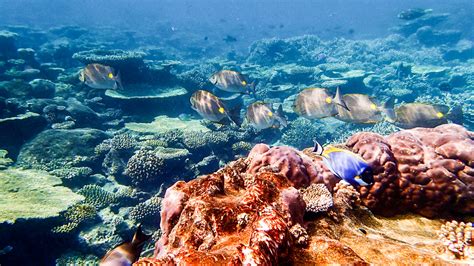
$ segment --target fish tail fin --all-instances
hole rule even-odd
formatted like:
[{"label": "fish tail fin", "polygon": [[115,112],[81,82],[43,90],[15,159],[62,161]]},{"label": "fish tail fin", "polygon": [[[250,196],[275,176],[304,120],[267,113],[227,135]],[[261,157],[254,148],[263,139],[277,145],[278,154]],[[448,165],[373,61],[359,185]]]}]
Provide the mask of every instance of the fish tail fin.
[{"label": "fish tail fin", "polygon": [[393,123],[395,120],[396,122],[396,115],[394,110],[395,98],[391,97],[383,104],[381,112],[382,111],[386,116],[387,117],[387,121]]},{"label": "fish tail fin", "polygon": [[324,150],[323,146],[315,139],[313,139],[314,144],[313,153],[317,154],[318,155],[322,155]]},{"label": "fish tail fin", "polygon": [[117,73],[117,75],[116,73],[114,80],[115,78],[116,83],[115,81],[114,87],[113,89],[123,90],[123,87],[121,79],[121,74],[119,69]]},{"label": "fish tail fin", "polygon": [[348,111],[350,111],[346,103],[343,99],[341,94],[340,91],[339,87],[337,87],[336,92],[336,94],[333,99],[334,103],[342,107]]},{"label": "fish tail fin", "polygon": [[456,124],[463,125],[464,120],[463,119],[463,115],[462,106],[458,105],[454,105],[449,111],[447,115],[447,119]]},{"label": "fish tail fin", "polygon": [[277,119],[281,126],[286,127],[288,126],[288,123],[285,114],[284,115],[282,104],[280,104],[278,108],[276,113],[277,113],[276,119]]},{"label": "fish tail fin", "polygon": [[241,126],[242,122],[240,116],[241,105],[239,103],[238,105],[234,107],[231,109],[230,110],[228,114],[228,118],[236,125],[239,127]]},{"label": "fish tail fin", "polygon": [[142,247],[146,241],[148,241],[151,237],[151,235],[146,235],[148,234],[143,233],[141,224],[139,224],[133,237],[131,244],[134,246],[138,247]]}]

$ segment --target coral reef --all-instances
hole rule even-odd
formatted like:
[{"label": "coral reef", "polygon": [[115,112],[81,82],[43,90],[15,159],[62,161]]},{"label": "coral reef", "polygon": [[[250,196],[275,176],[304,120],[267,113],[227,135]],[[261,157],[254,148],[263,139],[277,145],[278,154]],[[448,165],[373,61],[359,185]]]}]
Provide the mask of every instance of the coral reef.
[{"label": "coral reef", "polygon": [[105,190],[99,186],[91,184],[90,185],[86,185],[76,192],[79,194],[84,196],[84,202],[97,208],[102,208],[110,205],[117,202],[119,198],[116,194],[109,192]]},{"label": "coral reef", "polygon": [[[430,220],[413,215],[390,218],[376,217],[365,206],[371,186],[355,188],[343,182],[334,183],[331,187],[332,194],[321,179],[317,179],[318,171],[325,172],[317,158],[309,155],[308,150],[301,152],[289,147],[269,147],[259,143],[252,150],[247,158],[238,159],[216,172],[187,182],[179,181],[168,189],[162,201],[161,218],[162,237],[157,241],[153,257],[140,259],[135,265],[144,265],[210,263],[226,264],[333,263],[381,263],[390,257],[392,261],[402,262],[408,258],[415,263],[438,263],[447,261],[437,251],[442,245],[436,238],[435,228],[441,225],[440,220]],[[457,137],[444,138],[439,153],[449,150],[455,153],[457,160],[469,160],[467,153],[453,151],[457,145],[452,146],[448,149],[442,145],[452,145],[450,139],[457,143],[466,141],[467,130],[455,125],[446,125],[433,129],[417,129],[401,131],[385,138],[373,133],[358,133],[347,143],[373,165],[377,183],[381,181],[385,169],[389,175],[399,175],[398,163],[408,161],[398,155],[398,151],[386,142],[400,134],[419,134],[433,142],[437,142],[436,134],[440,131],[451,133]],[[439,212],[452,210],[456,211],[465,206],[462,199],[460,205],[452,207],[429,201],[422,206],[426,209],[436,207]],[[391,199],[382,189],[382,193],[369,194],[371,199],[403,200],[402,195],[396,191]],[[470,236],[471,228],[463,224],[463,239]],[[380,246],[396,252],[387,253],[383,252],[374,253]],[[321,212],[318,216],[303,216],[307,212]],[[412,208],[411,211],[429,214],[421,209]],[[391,180],[398,187],[398,176]],[[377,205],[366,204],[372,209],[377,210]],[[472,186],[466,190],[472,194]],[[423,171],[429,175],[430,168]],[[416,248],[413,244],[423,242]],[[450,234],[445,229],[443,236]],[[405,151],[406,156],[413,154]],[[472,147],[472,143],[463,145]],[[299,190],[294,187],[306,187]],[[406,229],[406,223],[412,225]],[[460,174],[455,179],[464,177]],[[375,183],[372,188],[380,185]]]},{"label": "coral reef", "polygon": [[156,222],[158,219],[161,208],[161,198],[158,196],[154,196],[147,200],[148,201],[143,202],[132,208],[131,209],[129,213],[129,217],[134,221],[140,223],[142,223],[147,220],[151,219],[153,221],[151,222]]},{"label": "coral reef", "polygon": [[76,229],[82,223],[92,219],[96,217],[97,213],[96,207],[86,203],[87,204],[76,204],[68,208],[64,214],[64,218],[66,222],[66,224],[53,228],[51,232],[56,233],[66,234],[71,232]]},{"label": "coral reef", "polygon": [[165,164],[165,160],[156,155],[153,151],[143,149],[136,152],[130,159],[127,164],[125,174],[131,178],[132,183],[139,185],[143,185],[154,181],[161,176],[160,175],[164,173]]},{"label": "coral reef", "polygon": [[49,170],[53,170],[67,166],[75,166],[80,163],[82,166],[93,165],[94,156],[95,156],[94,148],[109,136],[104,132],[96,129],[76,129],[70,130],[53,129],[44,131],[39,134],[31,141],[23,146],[18,157],[17,164],[27,167]]}]

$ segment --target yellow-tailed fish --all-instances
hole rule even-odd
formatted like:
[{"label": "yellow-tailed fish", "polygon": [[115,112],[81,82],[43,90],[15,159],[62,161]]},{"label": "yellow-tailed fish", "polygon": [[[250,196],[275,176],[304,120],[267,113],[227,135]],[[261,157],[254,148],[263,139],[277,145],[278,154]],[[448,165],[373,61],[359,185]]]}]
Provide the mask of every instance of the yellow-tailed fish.
[{"label": "yellow-tailed fish", "polygon": [[297,96],[294,103],[293,107],[295,112],[299,115],[309,119],[317,119],[334,116],[338,113],[336,107],[337,106],[347,107],[342,98],[338,87],[336,93],[334,97],[330,95],[327,89],[321,88],[308,88],[301,91]]},{"label": "yellow-tailed fish", "polygon": [[151,235],[147,235],[143,233],[141,229],[141,225],[139,225],[131,241],[120,244],[110,251],[104,256],[100,262],[99,266],[130,266],[139,259],[142,249],[146,241],[148,241],[151,237]]},{"label": "yellow-tailed fish", "polygon": [[236,125],[240,125],[237,111],[240,111],[240,107],[233,110],[229,110],[223,102],[218,97],[207,91],[202,90],[198,90],[191,95],[190,101],[192,109],[199,113],[203,118],[211,121],[216,123],[225,124],[235,123]]},{"label": "yellow-tailed fish", "polygon": [[255,95],[255,83],[253,82],[249,83],[245,76],[237,71],[229,70],[223,70],[213,74],[210,78],[209,81],[213,84],[218,88],[224,91],[238,93],[249,94],[251,93]]},{"label": "yellow-tailed fish", "polygon": [[334,175],[355,187],[360,186],[365,186],[373,184],[374,180],[371,168],[365,160],[358,155],[350,151],[332,146],[330,146],[325,149],[314,139],[315,145],[313,151],[316,154],[322,157],[324,163]]},{"label": "yellow-tailed fish", "polygon": [[260,130],[272,127],[275,128],[279,128],[280,126],[285,127],[287,126],[287,121],[285,117],[282,109],[282,105],[280,105],[276,112],[267,104],[262,102],[255,102],[248,106],[246,116],[249,123],[255,128]]},{"label": "yellow-tailed fish", "polygon": [[337,106],[338,114],[334,117],[345,122],[368,124],[374,124],[384,120],[384,114],[390,112],[393,108],[393,101],[391,100],[387,101],[384,105],[381,106],[379,105],[367,95],[363,94],[343,94],[343,100],[347,105],[348,109]]},{"label": "yellow-tailed fish", "polygon": [[395,109],[395,115],[393,119],[394,124],[403,128],[426,127],[434,127],[443,124],[448,123],[448,120],[462,124],[462,111],[460,107],[455,107],[450,110],[448,106],[436,104],[418,103],[407,103],[409,104],[404,104]]},{"label": "yellow-tailed fish", "polygon": [[81,70],[79,76],[79,80],[88,86],[95,89],[123,89],[120,76],[120,73],[115,73],[115,71],[112,67],[99,64],[95,63],[93,64],[89,64]]}]

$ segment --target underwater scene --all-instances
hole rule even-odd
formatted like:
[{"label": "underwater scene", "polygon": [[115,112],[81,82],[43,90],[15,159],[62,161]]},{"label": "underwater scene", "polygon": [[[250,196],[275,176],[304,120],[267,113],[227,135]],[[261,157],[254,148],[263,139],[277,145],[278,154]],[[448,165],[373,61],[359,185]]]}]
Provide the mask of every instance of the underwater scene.
[{"label": "underwater scene", "polygon": [[0,0],[0,265],[101,265],[105,266],[208,265],[474,265],[474,2],[470,0],[416,0],[412,1],[340,0],[238,0],[140,0],[92,1]]}]

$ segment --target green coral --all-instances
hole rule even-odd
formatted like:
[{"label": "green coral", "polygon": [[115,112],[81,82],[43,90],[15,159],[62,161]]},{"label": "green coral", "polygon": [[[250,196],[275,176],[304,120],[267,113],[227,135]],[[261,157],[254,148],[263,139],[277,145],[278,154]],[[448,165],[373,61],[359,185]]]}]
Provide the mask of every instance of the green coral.
[{"label": "green coral", "polygon": [[202,149],[208,147],[212,148],[215,147],[221,147],[227,144],[230,140],[230,136],[226,132],[220,131],[216,131],[214,132],[206,132],[201,134],[189,133],[185,133],[183,142],[185,146],[191,150],[197,150]]},{"label": "green coral", "polygon": [[138,204],[137,206],[131,208],[130,212],[129,213],[129,217],[133,220],[137,222],[142,222],[148,219],[152,218],[157,217],[161,209],[161,198],[157,196],[154,196],[146,201]]},{"label": "green coral", "polygon": [[78,228],[81,223],[94,219],[97,215],[96,207],[86,203],[79,203],[81,204],[76,204],[67,209],[63,216],[67,223],[63,225],[53,228],[52,231],[54,233],[58,233],[63,234],[72,232]]},{"label": "green coral", "polygon": [[1,197],[0,204],[0,223],[7,221],[15,222],[18,219],[37,219],[57,217],[70,206],[82,200],[83,196],[74,193],[68,188],[61,186],[62,182],[59,178],[51,175],[43,171],[8,168],[10,169],[0,171],[0,193]]},{"label": "green coral", "polygon": [[247,142],[243,141],[240,141],[233,144],[232,145],[232,150],[234,154],[238,154],[247,153],[251,150],[253,146],[252,143]]},{"label": "green coral", "polygon": [[101,208],[105,207],[118,202],[119,201],[119,197],[112,193],[107,191],[99,186],[91,184],[90,185],[86,185],[80,189],[77,193],[84,196],[85,197],[84,202],[100,209]]},{"label": "green coral", "polygon": [[87,177],[92,174],[92,169],[88,167],[68,167],[66,168],[62,168],[51,171],[51,175],[52,174],[59,177],[64,180],[70,180],[81,179]]},{"label": "green coral", "polygon": [[300,117],[289,123],[288,127],[284,133],[281,138],[281,143],[295,147],[299,149],[302,149],[313,146],[313,139],[317,137],[319,142],[324,142],[330,137],[333,132],[329,130],[335,126],[333,125],[327,126],[324,122],[320,121],[311,121],[304,118]]},{"label": "green coral", "polygon": [[141,149],[134,154],[128,161],[126,169],[125,174],[129,176],[134,184],[137,185],[143,184],[155,180],[164,170],[164,159],[157,156],[155,152],[148,150]]}]

